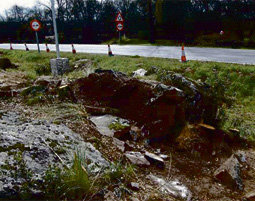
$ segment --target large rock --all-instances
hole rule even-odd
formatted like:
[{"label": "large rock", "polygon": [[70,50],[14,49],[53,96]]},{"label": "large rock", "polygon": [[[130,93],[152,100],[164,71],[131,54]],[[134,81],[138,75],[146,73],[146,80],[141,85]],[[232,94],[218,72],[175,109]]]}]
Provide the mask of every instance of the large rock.
[{"label": "large rock", "polygon": [[214,92],[212,88],[208,85],[204,83],[194,81],[183,76],[183,75],[171,71],[167,71],[162,73],[161,80],[164,84],[174,86],[180,89],[184,92],[185,96],[185,109],[186,119],[191,122],[194,123],[200,122],[201,119],[203,119],[205,123],[215,125],[217,125],[218,120],[217,119],[217,111],[219,106],[225,101],[226,97],[220,94],[219,90]]},{"label": "large rock", "polygon": [[230,158],[225,161],[214,173],[214,176],[217,180],[231,188],[236,188],[240,190],[243,190],[243,183],[241,177],[241,169],[240,164],[238,160],[235,156],[234,153]]},{"label": "large rock", "polygon": [[24,121],[15,113],[10,112],[6,113],[0,111],[0,182],[0,199],[5,199],[13,197],[16,199],[19,198],[20,189],[29,179],[29,183],[32,193],[42,190],[35,184],[38,182],[42,183],[46,172],[51,166],[62,167],[71,167],[74,155],[77,151],[81,156],[85,156],[89,163],[88,168],[87,166],[89,172],[98,171],[108,166],[109,164],[102,156],[100,152],[95,149],[92,144],[84,142],[82,138],[64,125],[57,125],[44,121]]},{"label": "large rock", "polygon": [[111,71],[113,70],[96,70],[95,73],[89,75],[88,77],[76,80],[70,86],[76,99],[82,103],[89,104],[96,106],[113,108],[118,110],[121,117],[137,122],[139,127],[144,126],[144,129],[148,131],[148,138],[162,138],[167,136],[174,137],[178,134],[187,121],[192,123],[204,121],[206,123],[210,123],[210,121],[216,118],[217,106],[218,102],[212,101],[215,99],[212,95],[209,86],[197,83],[186,78],[178,74],[168,74],[163,80],[167,85],[154,81],[144,81],[128,77],[122,73]]},{"label": "large rock", "polygon": [[180,128],[185,123],[184,98],[183,92],[177,88],[161,84],[157,82],[145,82],[134,78],[130,78],[122,74],[111,71],[95,71],[98,73],[90,74],[88,77],[77,80],[70,85],[76,99],[83,103],[95,105],[99,105],[102,107],[108,107],[118,109],[122,118],[130,119],[138,123],[139,126],[144,126],[149,132],[149,138],[156,138],[168,136],[173,136],[177,128]]}]

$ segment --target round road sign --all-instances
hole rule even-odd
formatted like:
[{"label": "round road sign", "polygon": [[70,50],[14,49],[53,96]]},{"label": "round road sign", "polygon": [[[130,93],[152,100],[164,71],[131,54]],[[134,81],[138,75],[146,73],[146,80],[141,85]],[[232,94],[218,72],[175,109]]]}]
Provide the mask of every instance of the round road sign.
[{"label": "round road sign", "polygon": [[118,31],[122,31],[124,28],[123,24],[121,23],[117,23],[117,27],[116,25]]},{"label": "round road sign", "polygon": [[33,20],[30,22],[30,26],[33,31],[39,31],[41,28],[41,23],[37,20]]}]

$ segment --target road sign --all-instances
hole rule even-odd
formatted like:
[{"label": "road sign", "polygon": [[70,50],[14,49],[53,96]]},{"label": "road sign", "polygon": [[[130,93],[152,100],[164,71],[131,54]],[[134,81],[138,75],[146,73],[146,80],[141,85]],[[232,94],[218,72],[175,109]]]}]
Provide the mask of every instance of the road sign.
[{"label": "road sign", "polygon": [[124,28],[123,23],[117,23],[116,27],[118,31],[123,31]]},{"label": "road sign", "polygon": [[123,23],[124,22],[124,18],[122,17],[121,12],[119,12],[115,20],[115,22],[122,22]]},{"label": "road sign", "polygon": [[37,32],[38,31],[41,29],[41,23],[37,20],[35,19],[30,22],[30,26],[32,30]]}]

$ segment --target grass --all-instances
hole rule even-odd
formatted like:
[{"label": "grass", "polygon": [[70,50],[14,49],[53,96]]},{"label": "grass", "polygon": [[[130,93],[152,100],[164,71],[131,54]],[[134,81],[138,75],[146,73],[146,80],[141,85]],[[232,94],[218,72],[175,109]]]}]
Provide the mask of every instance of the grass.
[{"label": "grass", "polygon": [[58,199],[65,200],[86,200],[86,198],[92,197],[96,195],[99,191],[117,183],[121,183],[127,186],[134,176],[135,176],[134,167],[130,165],[124,165],[119,162],[112,163],[109,167],[103,170],[96,175],[90,173],[89,169],[86,162],[86,158],[79,153],[75,153],[73,164],[69,169],[62,169],[58,167],[50,167],[47,171],[45,175],[43,187],[47,199],[51,199],[58,200]]},{"label": "grass", "polygon": [[[254,121],[255,117],[255,66],[249,65],[232,64],[212,62],[190,61],[186,63],[181,63],[175,59],[151,58],[147,58],[136,56],[121,56],[109,57],[105,55],[83,54],[78,54],[74,55],[70,53],[61,53],[62,58],[63,57],[69,58],[71,65],[80,59],[87,59],[92,62],[94,68],[110,69],[123,72],[129,75],[134,71],[140,68],[144,68],[152,73],[144,78],[162,81],[162,72],[167,71],[174,71],[194,80],[204,82],[212,86],[216,92],[221,94],[231,100],[231,104],[227,103],[223,105],[221,114],[223,117],[222,128],[228,130],[231,128],[235,128],[240,130],[240,134],[252,140],[255,140],[255,125]],[[38,64],[42,69],[42,66],[49,66],[49,59],[54,58],[56,53],[47,53],[43,52],[39,55],[36,51],[24,52],[26,51],[14,51],[4,50],[4,56],[9,58],[14,63],[16,63],[20,66],[18,70],[26,73],[29,78],[33,80],[45,72],[49,72],[42,70],[38,71]],[[85,75],[84,70],[79,70],[68,73],[63,76],[71,79],[75,79]],[[154,72],[152,67],[156,67],[160,71]]]}]

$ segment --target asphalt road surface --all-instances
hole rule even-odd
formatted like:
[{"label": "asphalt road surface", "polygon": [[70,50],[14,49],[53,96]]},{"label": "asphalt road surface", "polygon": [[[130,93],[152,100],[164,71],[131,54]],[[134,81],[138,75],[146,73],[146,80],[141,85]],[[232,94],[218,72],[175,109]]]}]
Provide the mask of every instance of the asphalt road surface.
[{"label": "asphalt road surface", "polygon": [[[250,64],[255,65],[255,50],[234,49],[218,48],[207,48],[189,47],[185,47],[185,51],[187,59],[188,60],[210,61],[231,63],[246,64]],[[170,58],[179,59],[181,58],[181,47],[171,46],[153,46],[131,45],[112,45],[111,47],[113,54],[118,55],[122,55],[150,57]],[[74,46],[77,52],[83,53],[106,54],[108,53],[107,45],[87,45],[75,44]],[[71,45],[65,45],[60,45],[60,50],[63,52],[71,52],[72,50]],[[24,44],[13,44],[13,49],[25,50]],[[26,44],[30,50],[37,50],[37,44]],[[0,44],[0,48],[5,49],[9,49],[11,45],[7,44]],[[55,45],[49,45],[50,51],[55,51]],[[44,44],[39,44],[42,51],[46,49]]]}]

